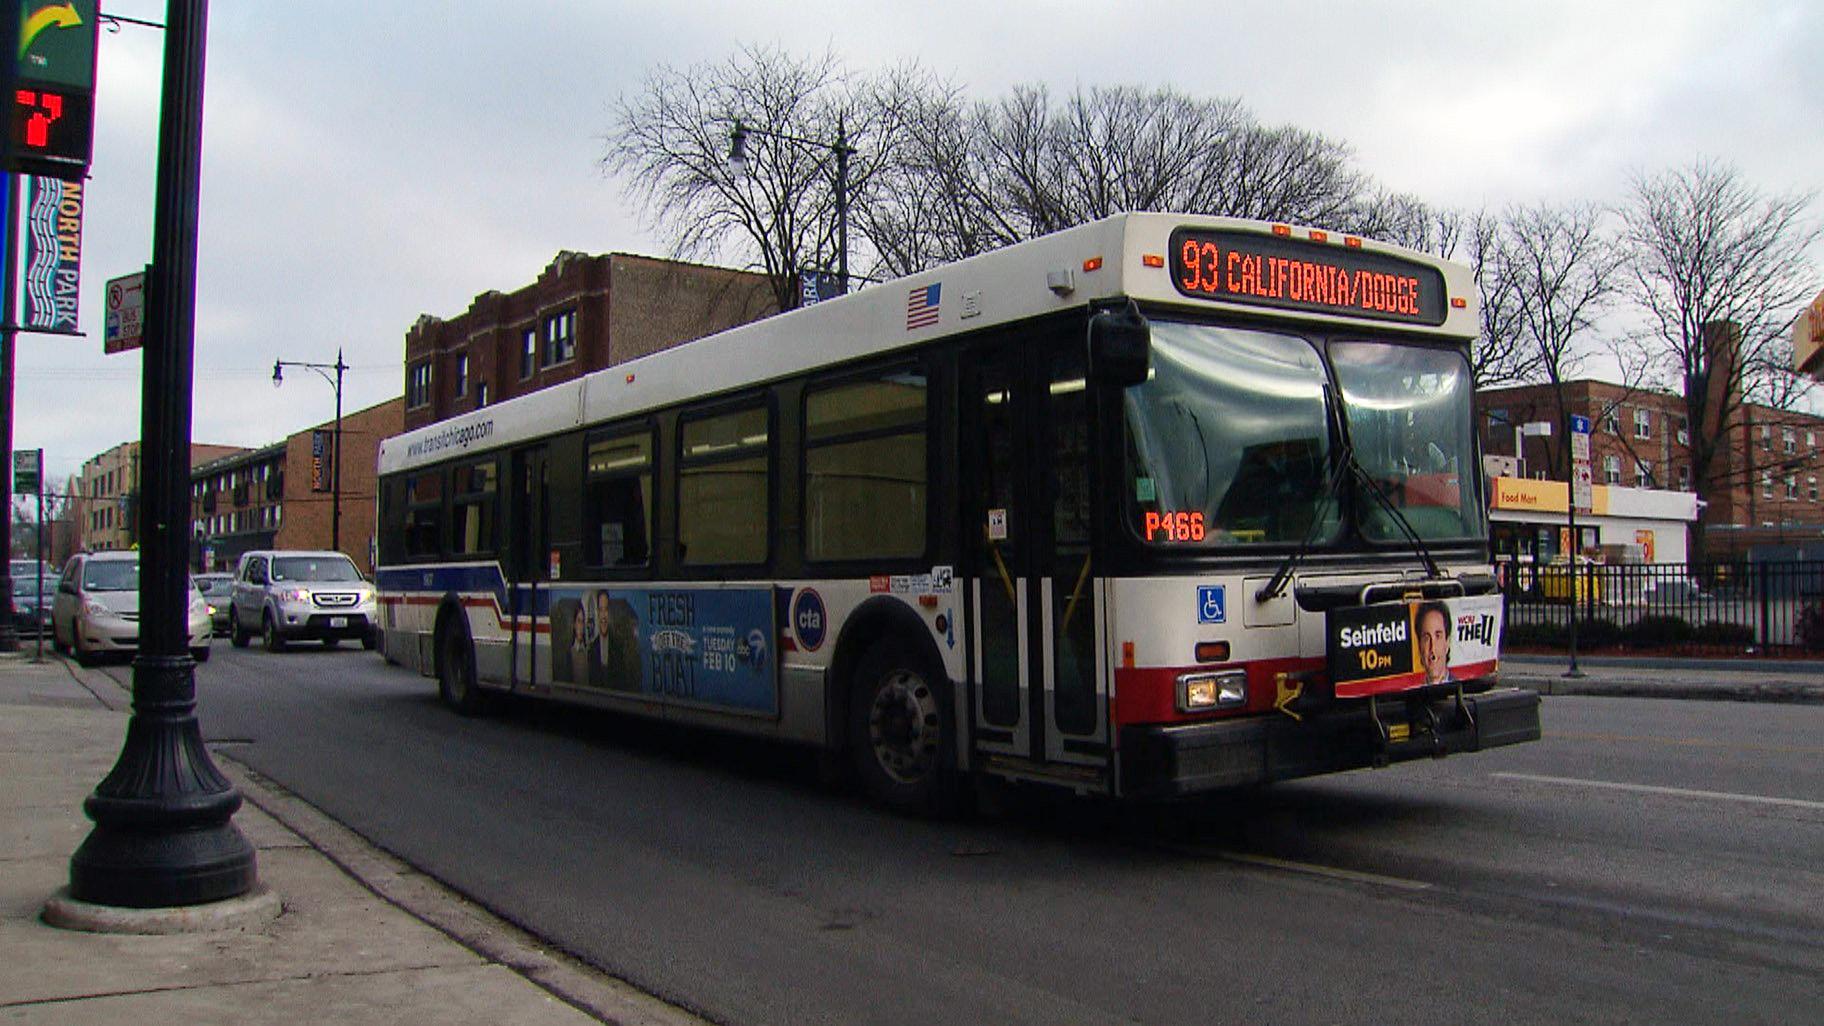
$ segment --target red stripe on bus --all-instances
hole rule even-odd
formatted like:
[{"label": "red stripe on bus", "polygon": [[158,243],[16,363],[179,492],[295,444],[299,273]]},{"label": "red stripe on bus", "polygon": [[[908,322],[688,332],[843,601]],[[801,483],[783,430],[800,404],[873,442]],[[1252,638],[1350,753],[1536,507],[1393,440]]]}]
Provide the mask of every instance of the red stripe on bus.
[{"label": "red stripe on bus", "polygon": [[[1276,695],[1277,674],[1323,669],[1326,661],[1320,657],[1268,659],[1214,666],[1202,665],[1173,667],[1119,668],[1115,670],[1115,698],[1113,712],[1115,726],[1206,721],[1214,718],[1271,711]],[[1248,704],[1243,708],[1186,714],[1178,711],[1176,703],[1176,683],[1179,675],[1208,673],[1245,668],[1248,681]]]}]

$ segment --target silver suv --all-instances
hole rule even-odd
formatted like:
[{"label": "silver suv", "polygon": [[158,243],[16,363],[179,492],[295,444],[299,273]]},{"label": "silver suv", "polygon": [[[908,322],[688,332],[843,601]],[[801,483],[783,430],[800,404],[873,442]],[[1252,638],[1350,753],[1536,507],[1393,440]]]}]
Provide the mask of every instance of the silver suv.
[{"label": "silver suv", "polygon": [[270,651],[282,651],[291,640],[314,639],[331,648],[344,639],[359,640],[370,650],[376,647],[378,626],[376,592],[347,556],[339,552],[264,550],[242,554],[235,573],[230,602],[229,628],[232,644],[244,648],[256,632]]}]

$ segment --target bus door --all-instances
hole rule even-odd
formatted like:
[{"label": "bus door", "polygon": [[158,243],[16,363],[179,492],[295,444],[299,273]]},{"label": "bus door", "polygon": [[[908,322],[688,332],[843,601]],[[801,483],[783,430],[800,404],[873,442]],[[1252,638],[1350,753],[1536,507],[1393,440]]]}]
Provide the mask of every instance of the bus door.
[{"label": "bus door", "polygon": [[506,566],[509,582],[509,611],[514,621],[512,663],[515,684],[537,683],[539,666],[536,629],[541,583],[550,581],[552,569],[549,562],[548,453],[544,445],[516,449],[511,456],[510,524],[507,536],[512,539]]},{"label": "bus door", "polygon": [[1028,759],[1081,779],[1097,776],[1109,767],[1106,676],[1101,667],[1102,620],[1091,552],[1090,415],[1080,336],[1041,346],[1031,340],[988,343],[964,355],[963,427],[966,576],[971,603],[969,666],[974,683],[973,724],[977,750]]}]

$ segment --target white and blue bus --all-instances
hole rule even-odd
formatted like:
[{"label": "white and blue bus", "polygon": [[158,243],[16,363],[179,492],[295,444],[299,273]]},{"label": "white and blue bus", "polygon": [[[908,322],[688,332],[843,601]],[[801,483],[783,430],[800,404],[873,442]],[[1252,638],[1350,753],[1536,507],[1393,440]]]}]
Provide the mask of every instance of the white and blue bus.
[{"label": "white and blue bus", "polygon": [[1538,696],[1497,684],[1501,607],[1491,566],[1466,348],[1478,325],[1474,285],[1465,267],[1368,240],[1283,225],[1194,216],[1128,213],[714,335],[389,439],[381,447],[379,582],[384,655],[436,679],[447,704],[472,715],[503,693],[574,702],[843,752],[872,795],[896,807],[939,807],[970,774],[1055,784],[1088,794],[1167,796],[1512,744],[1539,737]]}]

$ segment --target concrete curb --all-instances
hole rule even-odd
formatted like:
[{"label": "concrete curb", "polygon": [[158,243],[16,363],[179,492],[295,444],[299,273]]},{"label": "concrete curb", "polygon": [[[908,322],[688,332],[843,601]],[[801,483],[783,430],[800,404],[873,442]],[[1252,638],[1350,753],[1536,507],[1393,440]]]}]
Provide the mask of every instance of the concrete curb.
[{"label": "concrete curb", "polygon": [[1824,704],[1824,684],[1783,680],[1677,683],[1636,679],[1566,678],[1561,675],[1502,672],[1502,684],[1530,689],[1548,696],[1573,696],[1796,704]]},{"label": "concrete curb", "polygon": [[42,912],[43,922],[58,928],[94,933],[161,935],[233,931],[259,927],[277,918],[282,913],[282,903],[277,894],[261,885],[248,895],[200,905],[165,908],[137,909],[97,905],[74,899],[65,887],[48,901]]}]

